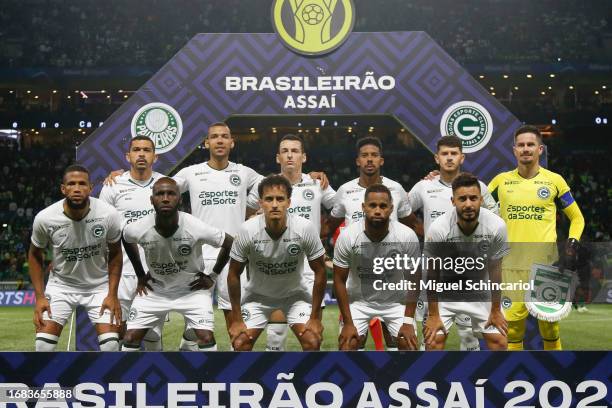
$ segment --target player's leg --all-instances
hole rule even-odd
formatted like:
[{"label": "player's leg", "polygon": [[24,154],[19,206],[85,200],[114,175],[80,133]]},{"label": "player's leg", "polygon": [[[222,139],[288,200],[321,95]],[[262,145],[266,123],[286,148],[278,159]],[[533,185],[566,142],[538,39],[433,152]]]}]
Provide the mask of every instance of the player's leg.
[{"label": "player's leg", "polygon": [[[426,322],[427,315],[428,311],[428,303],[420,298],[417,302],[417,307],[415,313],[416,326],[421,328],[421,334]],[[421,335],[419,342],[419,351],[425,351],[425,345],[424,336]],[[417,335],[418,337],[418,332]]]},{"label": "player's leg", "polygon": [[[460,312],[456,302],[439,302],[438,307],[440,319],[445,327],[446,333],[450,330],[453,325],[456,315]],[[447,338],[447,334],[443,331],[439,330],[431,343],[425,345],[427,351],[435,351],[444,350]]]},{"label": "player's leg", "polygon": [[142,296],[137,296],[132,303],[127,322],[127,329],[121,349],[123,351],[139,351],[141,342],[149,330],[161,324],[162,324],[172,306],[168,299],[157,295],[154,291],[149,291],[148,295]]},{"label": "player's leg", "polygon": [[[223,312],[226,328],[229,332],[232,323],[231,314],[232,309],[227,286],[227,276],[229,267],[228,263],[222,271],[216,281],[214,290],[216,291],[217,299],[217,308]],[[247,281],[246,272],[241,274],[241,293],[244,294],[245,286]],[[216,261],[205,261],[213,263],[207,263],[207,267],[211,271]],[[230,347],[234,347],[231,344]]]},{"label": "player's leg", "polygon": [[266,328],[267,336],[266,351],[285,351],[285,347],[288,330],[288,325],[284,313],[280,310],[276,310],[271,314],[269,323]]},{"label": "player's leg", "polygon": [[[366,340],[369,327],[369,323],[373,316],[373,315],[366,306],[360,302],[350,302],[349,307],[353,323],[359,336],[359,341],[354,343],[350,343],[339,346],[339,350],[344,351],[356,351],[358,350],[363,351],[365,348],[365,338]],[[340,330],[343,326],[343,321],[340,319]]]},{"label": "player's leg", "polygon": [[107,295],[106,291],[84,295],[82,295],[82,301],[87,311],[90,321],[95,325],[97,334],[100,351],[120,351],[120,337],[121,325],[116,322],[112,322],[113,317],[111,313],[107,308],[100,316],[100,312],[103,301]]},{"label": "player's leg", "polygon": [[45,290],[45,295],[48,299],[51,311],[51,318],[46,311],[42,315],[44,326],[36,331],[35,340],[35,351],[55,351],[60,336],[63,328],[73,312],[73,308],[78,304],[77,300],[78,294],[68,294],[56,289],[48,286]]},{"label": "player's leg", "polygon": [[164,322],[168,321],[168,317],[164,317],[166,318],[160,320],[158,324],[154,327],[148,330],[144,336],[143,341],[145,351],[163,351],[163,341],[162,337]]},{"label": "player's leg", "polygon": [[508,349],[508,338],[500,332],[495,326],[485,326],[489,318],[491,307],[491,302],[464,302],[462,309],[466,315],[470,317],[473,331],[476,336],[484,338],[488,349],[492,351],[502,351]]},{"label": "player's leg", "polygon": [[187,321],[185,321],[185,324],[179,347],[179,350],[184,351],[199,351],[199,346],[200,336],[198,336],[195,329],[191,327]]},{"label": "player's leg", "polygon": [[[214,335],[214,315],[212,297],[212,290],[197,290],[181,296],[173,300],[173,309],[183,315],[188,328],[192,331],[196,337],[197,343],[197,350],[202,351],[216,351],[217,347]],[[181,348],[181,351],[192,351],[192,349],[186,349]]]},{"label": "player's leg", "polygon": [[391,331],[389,329],[384,321],[381,321],[382,330],[385,343],[387,351],[398,351],[397,334],[397,332],[394,336]]},{"label": "player's leg", "polygon": [[278,304],[271,299],[261,296],[250,295],[243,303],[241,312],[243,320],[247,328],[246,334],[241,334],[238,338],[234,339],[232,346],[234,351],[251,351],[259,337],[265,328],[273,311],[279,309]]},{"label": "player's leg", "polygon": [[543,346],[544,350],[562,350],[562,347],[560,337],[560,329],[559,322],[550,322],[538,320],[538,325],[540,334],[543,342]]},{"label": "player's leg", "polygon": [[[525,336],[526,320],[529,315],[526,305],[523,301],[525,295],[525,291],[504,291],[502,294],[502,303],[504,314],[508,324],[508,334],[507,338],[509,351],[516,351],[524,349],[523,341]],[[529,282],[529,271],[524,271],[516,269],[502,269],[503,282],[517,282],[521,280],[524,282]]]},{"label": "player's leg", "polygon": [[305,330],[305,325],[311,317],[312,307],[311,303],[307,301],[300,296],[296,295],[286,299],[284,301],[283,309],[287,317],[287,322],[299,341],[303,351],[318,351],[321,345],[322,333],[320,333],[320,337],[315,333],[309,330]]},{"label": "player's leg", "polygon": [[480,351],[480,345],[478,340],[474,334],[472,326],[471,317],[465,314],[458,314],[455,319],[456,326],[458,335],[460,339],[460,351]]},{"label": "player's leg", "polygon": [[[400,344],[398,337],[399,331],[403,323],[405,309],[404,305],[398,303],[396,304],[390,304],[378,311],[379,316],[390,334],[398,346],[397,350],[407,350],[407,344],[403,340]],[[415,333],[417,332],[416,321],[413,325]],[[388,347],[387,351],[391,351]]]}]

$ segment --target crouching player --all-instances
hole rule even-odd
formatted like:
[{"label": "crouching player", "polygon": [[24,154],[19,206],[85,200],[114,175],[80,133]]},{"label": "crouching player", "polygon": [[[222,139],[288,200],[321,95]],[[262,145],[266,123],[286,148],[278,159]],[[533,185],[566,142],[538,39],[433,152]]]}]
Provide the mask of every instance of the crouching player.
[{"label": "crouching player", "polygon": [[[259,203],[264,212],[243,223],[233,245],[227,281],[232,309],[232,322],[229,333],[235,351],[250,351],[268,322],[273,311],[281,310],[287,318],[288,324],[297,337],[304,351],[319,350],[323,328],[319,316],[326,283],[324,264],[324,251],[316,226],[304,218],[286,213],[291,203],[292,186],[286,178],[280,175],[271,175],[262,180],[258,187]],[[312,294],[305,284],[304,275],[304,257],[315,274]],[[241,294],[240,275],[248,263],[249,276],[241,306]]]},{"label": "crouching player", "polygon": [[[457,315],[464,314],[471,318],[473,332],[478,337],[483,336],[490,350],[506,350],[508,326],[500,306],[501,291],[497,290],[480,291],[468,289],[468,278],[476,276],[480,282],[501,283],[501,259],[508,253],[506,225],[501,218],[485,208],[481,208],[482,196],[478,179],[469,173],[462,173],[453,180],[452,185],[454,211],[448,211],[436,219],[430,226],[426,235],[424,251],[428,266],[437,265],[428,269],[428,291],[429,313],[423,330],[427,350],[439,350],[444,349],[448,331]],[[473,267],[473,271],[460,270],[457,263],[441,272],[441,264],[434,261],[441,259],[446,266],[449,255],[456,260],[473,258],[472,265],[478,265],[477,258],[481,258],[480,262],[481,268]],[[433,287],[439,284],[449,284],[444,287],[444,298],[438,303],[437,291]]]},{"label": "crouching player", "polygon": [[401,283],[406,274],[412,276],[412,281],[418,285],[419,275],[415,269],[403,272],[371,270],[374,257],[392,258],[399,254],[416,259],[420,257],[420,249],[418,239],[413,230],[397,221],[390,220],[393,209],[392,194],[387,186],[380,184],[373,184],[366,189],[362,206],[365,218],[344,228],[340,234],[334,249],[334,289],[342,317],[343,325],[339,338],[339,350],[357,350],[360,342],[360,338],[366,335],[370,320],[378,316],[386,325],[391,335],[398,340],[398,349],[417,350],[416,328],[414,318],[418,292],[415,288],[408,302],[405,290],[389,289],[389,285],[382,287],[383,283]]},{"label": "crouching player", "polygon": [[[124,245],[138,277],[137,296],[132,303],[127,322],[127,330],[122,348],[123,351],[138,351],[142,340],[148,329],[157,326],[171,310],[182,314],[193,329],[198,339],[198,348],[202,351],[213,351],[217,349],[213,333],[214,321],[211,287],[228,260],[232,242],[232,237],[218,229],[208,225],[191,215],[178,210],[180,202],[180,193],[176,182],[168,177],[162,177],[153,185],[151,201],[156,212],[126,226],[123,235]],[[221,248],[212,272],[207,275],[203,273],[204,269],[202,250],[204,244]],[[139,255],[138,244],[143,248],[149,274],[145,274]]]}]

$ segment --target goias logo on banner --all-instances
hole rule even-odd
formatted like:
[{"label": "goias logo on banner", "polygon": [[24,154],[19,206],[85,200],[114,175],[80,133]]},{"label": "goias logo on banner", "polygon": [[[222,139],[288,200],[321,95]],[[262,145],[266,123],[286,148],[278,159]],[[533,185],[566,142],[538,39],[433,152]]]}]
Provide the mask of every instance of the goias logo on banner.
[{"label": "goias logo on banner", "polygon": [[272,17],[274,29],[286,46],[290,49],[298,53],[312,56],[325,54],[337,48],[346,40],[353,29],[355,20],[354,6],[351,0],[274,0],[272,7]]}]

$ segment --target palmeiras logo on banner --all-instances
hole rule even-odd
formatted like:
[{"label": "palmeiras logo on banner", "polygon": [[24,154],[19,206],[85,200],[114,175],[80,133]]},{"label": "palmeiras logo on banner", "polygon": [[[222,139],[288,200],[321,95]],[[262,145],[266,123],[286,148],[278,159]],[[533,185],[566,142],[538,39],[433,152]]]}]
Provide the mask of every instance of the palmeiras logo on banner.
[{"label": "palmeiras logo on banner", "polygon": [[134,115],[131,122],[131,132],[132,138],[139,136],[145,136],[150,138],[154,142],[157,154],[165,153],[173,149],[179,142],[183,132],[183,126],[181,118],[177,111],[170,106],[164,103],[154,102],[141,107]]},{"label": "palmeiras logo on banner", "polygon": [[486,146],[490,140],[493,132],[493,121],[489,112],[481,104],[471,101],[460,101],[450,106],[443,114],[440,124],[440,131],[441,135],[457,136],[461,139],[464,153],[472,153],[480,150]]},{"label": "palmeiras logo on banner", "polygon": [[304,55],[321,55],[332,51],[341,45],[346,40],[353,29],[355,20],[354,6],[351,0],[275,0],[272,6],[272,19],[274,28],[283,43],[291,50]]}]

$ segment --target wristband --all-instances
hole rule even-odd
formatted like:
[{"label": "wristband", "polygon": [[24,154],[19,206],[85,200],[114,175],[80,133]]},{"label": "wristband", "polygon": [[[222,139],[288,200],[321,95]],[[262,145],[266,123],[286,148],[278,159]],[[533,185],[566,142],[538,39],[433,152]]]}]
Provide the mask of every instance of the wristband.
[{"label": "wristband", "polygon": [[414,325],[414,318],[406,316],[404,316],[403,319],[403,324],[412,325]]}]

